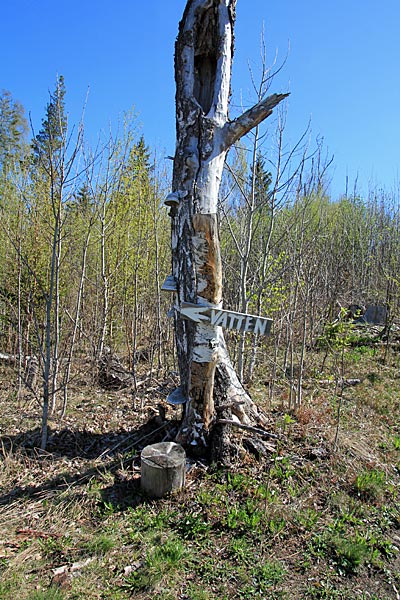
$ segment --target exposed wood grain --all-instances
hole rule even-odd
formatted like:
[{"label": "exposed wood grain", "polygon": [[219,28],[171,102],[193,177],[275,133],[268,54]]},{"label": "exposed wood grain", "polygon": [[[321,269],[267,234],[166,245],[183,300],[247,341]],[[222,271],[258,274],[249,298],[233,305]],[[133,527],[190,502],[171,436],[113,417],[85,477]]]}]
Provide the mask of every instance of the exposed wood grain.
[{"label": "exposed wood grain", "polygon": [[194,244],[196,251],[196,259],[198,279],[197,286],[197,294],[212,304],[218,304],[222,299],[222,265],[219,240],[217,214],[193,214]]}]

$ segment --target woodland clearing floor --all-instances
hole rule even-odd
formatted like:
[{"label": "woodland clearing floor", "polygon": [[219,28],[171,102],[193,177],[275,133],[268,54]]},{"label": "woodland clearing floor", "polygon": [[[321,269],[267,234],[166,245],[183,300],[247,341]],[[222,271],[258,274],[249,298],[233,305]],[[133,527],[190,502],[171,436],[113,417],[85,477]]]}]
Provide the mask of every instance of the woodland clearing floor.
[{"label": "woodland clearing floor", "polygon": [[[177,418],[174,409],[164,404],[167,393],[175,386],[172,378],[145,385],[135,407],[130,394],[123,391],[107,392],[78,380],[71,391],[67,415],[63,420],[51,419],[48,451],[37,451],[41,407],[29,395],[17,402],[14,386],[15,372],[2,366],[0,408],[0,598],[27,600],[160,598],[166,600],[310,598],[387,600],[400,598],[400,357],[397,349],[388,354],[383,365],[383,350],[359,348],[347,350],[345,387],[342,394],[332,378],[316,370],[322,358],[318,353],[308,358],[313,369],[305,373],[302,405],[294,412],[287,407],[287,381],[277,382],[273,402],[266,401],[269,383],[262,377],[249,388],[254,399],[269,414],[270,432],[279,435],[269,456],[259,459],[246,452],[237,457],[236,465],[227,471],[188,459],[187,487],[181,492],[159,501],[147,500],[140,492],[140,448],[165,436],[159,405],[166,410],[168,419]],[[335,447],[339,411],[340,415],[337,443]]]}]

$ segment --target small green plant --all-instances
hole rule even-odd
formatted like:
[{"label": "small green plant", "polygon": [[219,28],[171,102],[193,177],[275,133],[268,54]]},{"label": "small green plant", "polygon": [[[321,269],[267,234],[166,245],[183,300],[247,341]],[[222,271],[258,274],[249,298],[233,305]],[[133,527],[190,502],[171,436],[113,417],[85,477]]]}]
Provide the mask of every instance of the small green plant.
[{"label": "small green plant", "polygon": [[296,522],[303,528],[311,532],[315,526],[320,518],[321,514],[320,512],[315,510],[316,509],[308,508],[302,511],[298,511],[295,517]]},{"label": "small green plant", "polygon": [[227,505],[226,515],[223,520],[223,524],[229,529],[234,530],[249,530],[254,531],[263,519],[264,517],[264,512],[250,499],[248,499],[245,504],[241,505],[242,504]]},{"label": "small green plant", "polygon": [[116,511],[117,507],[111,502],[103,501],[99,506],[99,511],[102,517],[106,518],[113,515]]},{"label": "small green plant", "polygon": [[364,562],[373,562],[379,555],[379,551],[374,546],[370,539],[364,536],[358,534],[352,535],[347,535],[345,531],[335,532],[333,526],[329,530],[315,535],[309,548],[311,552],[314,556],[323,557],[331,561],[341,575],[353,575]]},{"label": "small green plant", "polygon": [[258,484],[253,490],[253,494],[254,498],[258,498],[264,500],[266,505],[276,502],[277,498],[276,497],[276,490],[271,490],[269,487],[269,482],[266,484]]},{"label": "small green plant", "polygon": [[[348,352],[348,359],[354,363],[358,363],[362,360],[368,357],[371,358],[376,355],[377,349],[370,345],[360,345],[360,339],[354,333],[349,336],[349,344],[358,344]],[[375,373],[370,373],[367,377],[372,384],[379,380],[379,376]]]},{"label": "small green plant", "polygon": [[196,495],[196,499],[198,503],[202,506],[207,507],[218,505],[220,501],[220,496],[206,489],[200,489],[197,493]]},{"label": "small green plant", "polygon": [[279,561],[267,561],[255,566],[249,571],[241,569],[239,572],[243,583],[239,590],[240,594],[239,598],[248,599],[254,599],[261,600],[267,597],[272,600],[276,598],[280,598],[284,597],[279,592],[276,596],[274,588],[279,584],[283,582],[286,570]]},{"label": "small green plant", "polygon": [[230,507],[227,507],[226,517],[223,519],[223,523],[227,528],[232,530],[235,529],[242,529],[244,519],[247,517],[246,512],[244,509],[238,506],[234,506]]},{"label": "small green plant", "polygon": [[203,514],[188,514],[180,519],[177,524],[176,528],[178,532],[182,537],[186,539],[201,538],[209,534],[211,527],[210,522],[209,524]]},{"label": "small green plant", "polygon": [[292,425],[296,423],[296,420],[290,415],[285,413],[282,418],[281,423],[281,428],[283,433],[288,432],[290,432],[291,428]]},{"label": "small green plant", "polygon": [[376,546],[382,556],[387,559],[391,559],[392,558],[398,554],[399,550],[390,540],[384,539],[383,538],[378,540],[377,539]]},{"label": "small green plant", "polygon": [[181,541],[176,539],[168,539],[163,543],[161,543],[150,550],[147,554],[143,565],[128,576],[123,587],[131,592],[137,592],[150,590],[154,587],[167,575],[171,577],[174,571],[177,570],[186,554],[185,548]]},{"label": "small green plant", "polygon": [[343,598],[340,591],[336,589],[336,586],[328,580],[328,581],[321,580],[323,581],[318,581],[308,586],[305,597],[310,600],[334,600]]},{"label": "small green plant", "polygon": [[384,472],[373,469],[364,471],[356,477],[355,486],[357,492],[361,498],[365,500],[376,501],[380,499],[383,496],[385,487],[386,477]]},{"label": "small green plant", "polygon": [[254,547],[253,543],[249,543],[247,539],[243,537],[233,537],[230,542],[229,549],[230,554],[235,558],[238,562],[246,564],[250,564],[254,562]]},{"label": "small green plant", "polygon": [[188,589],[187,592],[187,597],[186,595],[184,596],[191,599],[189,600],[211,600],[215,596],[211,596],[208,590],[204,590],[203,587],[198,586],[193,584],[191,584]]},{"label": "small green plant", "polygon": [[210,583],[222,578],[221,575],[220,568],[219,564],[215,562],[215,556],[211,556],[206,553],[202,553],[201,556],[196,555],[191,558],[191,568],[200,578],[202,582],[206,583]]},{"label": "small green plant", "polygon": [[347,309],[342,308],[338,317],[334,321],[328,322],[325,326],[323,334],[316,340],[319,348],[324,349],[328,352],[337,350],[349,345],[351,341],[351,337],[355,327],[353,323],[347,319]]},{"label": "small green plant", "polygon": [[161,580],[162,576],[162,570],[156,571],[154,569],[144,568],[140,568],[129,575],[126,579],[122,587],[131,593],[140,592],[149,590],[153,587]]},{"label": "small green plant", "polygon": [[252,574],[257,580],[260,587],[260,591],[267,591],[268,588],[272,586],[282,582],[285,574],[286,570],[281,562],[277,561],[268,561],[259,565],[258,565],[253,569]]},{"label": "small green plant", "polygon": [[135,530],[144,531],[150,528],[154,528],[155,515],[151,509],[148,506],[144,505],[136,508],[128,508],[128,519],[129,523],[135,526]]},{"label": "small green plant", "polygon": [[0,599],[15,598],[17,595],[17,591],[21,588],[22,582],[18,581],[18,579],[14,574],[6,581],[0,581]]},{"label": "small green plant", "polygon": [[267,525],[267,529],[271,535],[271,536],[276,537],[280,535],[284,530],[286,526],[286,522],[284,518],[277,516],[270,518]]},{"label": "small green plant", "polygon": [[50,537],[39,540],[39,544],[43,553],[50,559],[54,561],[58,559],[63,559],[64,556],[71,544],[71,540],[67,537]]},{"label": "small green plant", "polygon": [[173,567],[177,567],[185,555],[185,547],[180,540],[176,539],[168,539],[161,545],[155,548],[149,559],[150,563],[153,561],[155,565],[162,561],[169,568]]},{"label": "small green plant", "polygon": [[355,573],[361,564],[371,557],[371,552],[369,544],[365,539],[359,538],[344,538],[337,536],[330,538],[329,544],[333,552],[336,565],[339,572],[345,574],[350,574]]},{"label": "small green plant", "polygon": [[247,475],[240,473],[236,473],[228,472],[227,477],[227,489],[235,491],[241,491],[245,490],[250,487],[253,487],[255,481]]},{"label": "small green plant", "polygon": [[270,471],[270,477],[279,481],[286,481],[296,473],[293,467],[290,462],[290,457],[276,457]]}]

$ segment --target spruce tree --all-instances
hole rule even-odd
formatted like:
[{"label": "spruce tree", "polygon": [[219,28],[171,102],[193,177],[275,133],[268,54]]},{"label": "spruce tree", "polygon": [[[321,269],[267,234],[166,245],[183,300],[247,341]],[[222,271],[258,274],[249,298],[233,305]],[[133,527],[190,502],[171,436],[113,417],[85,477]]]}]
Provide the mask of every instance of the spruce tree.
[{"label": "spruce tree", "polygon": [[3,174],[12,167],[14,171],[20,167],[26,153],[26,137],[28,129],[28,125],[24,113],[24,108],[19,102],[13,99],[10,92],[4,90],[0,95],[0,168]]},{"label": "spruce tree", "polygon": [[34,139],[32,145],[36,164],[44,168],[48,175],[52,175],[52,170],[60,168],[63,155],[66,147],[67,119],[65,111],[65,98],[66,90],[63,76],[62,75],[57,78],[56,85],[54,92],[50,94],[50,99],[46,109],[46,116],[42,121],[42,125],[41,129]]}]

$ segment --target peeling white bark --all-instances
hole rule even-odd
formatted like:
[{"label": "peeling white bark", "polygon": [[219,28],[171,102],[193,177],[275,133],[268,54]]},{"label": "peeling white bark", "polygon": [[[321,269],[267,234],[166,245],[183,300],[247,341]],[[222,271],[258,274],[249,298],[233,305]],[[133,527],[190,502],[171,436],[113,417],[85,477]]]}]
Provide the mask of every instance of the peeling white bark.
[{"label": "peeling white bark", "polygon": [[219,342],[215,327],[206,323],[199,323],[196,328],[192,358],[194,362],[201,363],[207,363],[216,362],[219,357]]},{"label": "peeling white bark", "polygon": [[219,151],[217,155],[207,160],[202,166],[198,174],[196,182],[196,194],[199,199],[199,212],[203,214],[213,213],[217,213],[217,206],[218,196],[222,175],[226,152],[224,151]]},{"label": "peeling white bark", "polygon": [[[226,152],[232,144],[270,114],[285,95],[274,95],[254,107],[232,122],[228,122],[228,111],[233,45],[233,31],[236,0],[188,0],[180,26],[175,52],[176,110],[177,143],[174,161],[173,192],[179,192],[180,201],[177,206],[171,206],[173,274],[177,282],[176,303],[178,307],[184,303],[200,304],[214,309],[222,306],[222,271],[218,233],[217,202]],[[240,383],[229,358],[219,320],[211,323],[185,321],[176,310],[175,323],[176,343],[183,394],[188,398],[179,441],[204,451],[208,444],[210,431],[216,420],[214,403],[222,398],[230,404],[231,410],[243,424],[260,423],[262,418]],[[214,377],[219,378],[219,385],[214,385]]]}]

